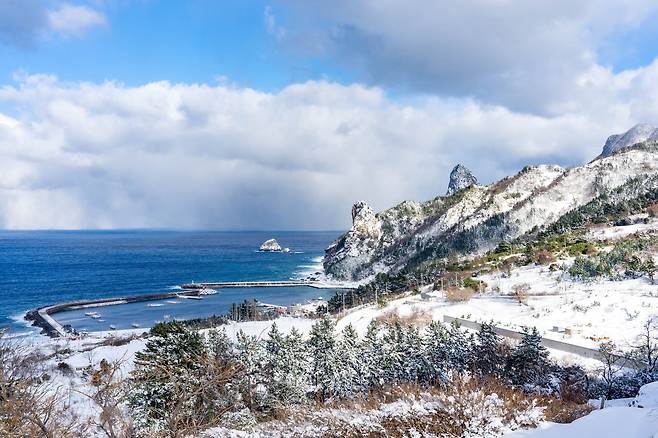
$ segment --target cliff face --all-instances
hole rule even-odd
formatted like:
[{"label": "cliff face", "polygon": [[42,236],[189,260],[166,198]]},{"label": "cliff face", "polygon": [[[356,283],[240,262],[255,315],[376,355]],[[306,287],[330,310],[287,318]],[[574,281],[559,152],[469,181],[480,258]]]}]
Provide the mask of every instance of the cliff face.
[{"label": "cliff face", "polygon": [[454,167],[450,174],[449,182],[447,191],[446,196],[452,195],[461,190],[465,189],[478,183],[477,179],[475,177],[470,170],[461,164]]},{"label": "cliff face", "polygon": [[355,204],[352,211],[353,227],[326,249],[324,267],[326,272],[339,279],[360,280],[380,272],[395,271],[408,265],[432,258],[441,258],[461,254],[478,254],[493,248],[502,241],[518,237],[534,229],[544,227],[554,222],[564,214],[587,203],[600,194],[620,186],[633,177],[658,173],[658,143],[649,141],[612,151],[611,155],[597,159],[586,165],[568,169],[552,165],[528,166],[517,174],[487,186],[471,185],[448,196],[436,198],[423,203],[406,201],[392,208],[376,214],[363,201]]}]

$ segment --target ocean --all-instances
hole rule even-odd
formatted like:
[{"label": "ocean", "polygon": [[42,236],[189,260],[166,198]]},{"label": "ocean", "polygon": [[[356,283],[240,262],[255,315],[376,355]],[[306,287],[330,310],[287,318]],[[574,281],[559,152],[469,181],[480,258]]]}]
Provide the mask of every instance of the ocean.
[{"label": "ocean", "polygon": [[[140,231],[0,231],[0,327],[8,328],[16,335],[39,333],[37,329],[26,325],[22,318],[26,310],[59,302],[172,291],[182,283],[197,282],[297,279],[321,270],[321,260],[325,249],[341,232],[223,232],[201,231]],[[112,323],[119,329],[135,324],[146,327],[165,317],[183,319],[226,313],[231,303],[254,297],[263,302],[284,305],[322,296],[328,298],[334,291],[304,287],[285,288],[255,288],[221,289],[219,294],[207,297],[202,301],[180,300],[175,304],[161,302],[162,306],[152,307],[143,303],[95,308],[103,316],[101,322],[91,320],[78,310],[54,315],[59,322],[71,324],[74,328],[92,331],[103,330]],[[276,238],[282,247],[291,248],[289,253],[258,253],[259,244],[270,238]]]}]

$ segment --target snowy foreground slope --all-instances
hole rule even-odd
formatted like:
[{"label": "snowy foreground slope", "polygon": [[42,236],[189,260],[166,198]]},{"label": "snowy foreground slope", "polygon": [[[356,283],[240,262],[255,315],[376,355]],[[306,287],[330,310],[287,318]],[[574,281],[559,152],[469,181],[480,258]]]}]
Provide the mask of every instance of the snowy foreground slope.
[{"label": "snowy foreground slope", "polygon": [[641,388],[640,393],[636,399],[629,402],[630,406],[615,406],[596,411],[569,424],[545,424],[537,429],[515,432],[505,435],[506,438],[581,438],[585,437],[608,438],[658,438],[658,382],[645,385]]},{"label": "snowy foreground slope", "polygon": [[[324,263],[325,271],[339,279],[356,280],[370,277],[378,272],[395,271],[427,259],[478,253],[491,249],[504,240],[510,240],[553,223],[566,213],[589,202],[599,195],[619,187],[633,178],[656,174],[658,170],[658,143],[650,136],[640,136],[630,132],[611,147],[610,155],[604,155],[583,166],[571,168],[550,165],[528,166],[517,174],[487,186],[472,185],[449,196],[436,198],[423,203],[408,201],[377,214],[364,202],[356,203],[352,210],[353,227],[327,248]],[[629,139],[643,139],[647,141],[626,147]]]}]

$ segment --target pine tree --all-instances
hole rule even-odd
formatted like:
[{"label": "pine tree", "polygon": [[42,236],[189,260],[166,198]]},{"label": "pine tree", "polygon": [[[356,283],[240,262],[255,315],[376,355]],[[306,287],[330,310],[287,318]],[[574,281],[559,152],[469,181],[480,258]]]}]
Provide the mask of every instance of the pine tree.
[{"label": "pine tree", "polygon": [[381,339],[380,332],[381,325],[378,321],[373,319],[368,325],[366,334],[361,344],[361,349],[363,357],[363,379],[361,386],[365,389],[373,387],[379,387],[384,384],[383,377],[384,370],[383,367],[384,361],[383,340]]},{"label": "pine tree", "polygon": [[472,363],[472,367],[475,372],[483,376],[490,375],[500,377],[504,369],[505,363],[505,359],[501,353],[501,346],[500,337],[495,333],[493,323],[483,323],[476,335],[476,340],[473,346]]},{"label": "pine tree", "polygon": [[360,387],[363,380],[362,360],[357,333],[351,324],[343,328],[341,339],[338,345],[338,358],[339,366],[336,381],[336,392],[339,397],[351,398],[363,388]]},{"label": "pine tree", "polygon": [[233,352],[233,345],[226,333],[224,329],[219,330],[217,329],[213,329],[208,332],[206,343],[209,351],[215,360],[224,363],[232,359],[234,355]]},{"label": "pine tree", "polygon": [[444,325],[437,321],[432,321],[426,329],[423,339],[423,356],[425,360],[426,372],[430,383],[446,382],[450,365],[449,360],[450,355],[448,350],[449,334]]},{"label": "pine tree", "polygon": [[201,425],[210,423],[214,417],[222,414],[227,407],[234,405],[237,395],[228,382],[234,377],[235,366],[226,364],[218,364],[211,358],[201,335],[188,330],[181,325],[173,325],[159,332],[163,336],[154,336],[149,339],[144,350],[136,353],[135,368],[131,375],[133,389],[129,397],[129,405],[137,434],[147,436],[165,431],[169,437],[183,435],[191,423]]},{"label": "pine tree", "polygon": [[266,382],[266,378],[263,371],[266,358],[264,344],[254,336],[246,335],[241,329],[236,336],[236,343],[235,347],[242,370],[241,390],[244,399],[247,406],[253,408],[261,408],[266,402],[265,397],[267,395],[262,393],[261,388]]},{"label": "pine tree", "polygon": [[449,332],[447,346],[448,357],[447,359],[450,371],[460,373],[466,370],[471,360],[471,353],[472,337],[467,337],[457,323],[452,323]]},{"label": "pine tree", "polygon": [[422,339],[418,330],[415,326],[409,326],[406,330],[405,336],[404,353],[405,362],[404,363],[404,377],[406,381],[417,383],[428,380],[428,372],[423,355],[423,348]]},{"label": "pine tree", "polygon": [[406,338],[404,330],[400,322],[396,320],[393,324],[389,324],[385,333],[382,339],[382,349],[384,353],[383,362],[383,380],[388,383],[399,382],[405,379],[406,345]]},{"label": "pine tree", "polygon": [[309,356],[307,347],[303,340],[300,332],[293,328],[285,339],[286,377],[288,384],[285,402],[292,404],[300,404],[306,402],[306,395],[310,388],[309,375]]},{"label": "pine tree", "polygon": [[336,341],[334,335],[334,321],[328,316],[326,316],[314,324],[311,330],[308,343],[311,357],[310,375],[311,383],[316,387],[316,393],[320,400],[325,400],[332,396],[336,377],[338,369],[338,365],[336,349]]},{"label": "pine tree", "polygon": [[507,373],[512,382],[517,385],[531,384],[537,381],[546,371],[548,364],[548,352],[545,347],[541,345],[541,336],[535,327],[531,330],[524,330],[524,335],[520,342],[509,357],[506,368]]}]

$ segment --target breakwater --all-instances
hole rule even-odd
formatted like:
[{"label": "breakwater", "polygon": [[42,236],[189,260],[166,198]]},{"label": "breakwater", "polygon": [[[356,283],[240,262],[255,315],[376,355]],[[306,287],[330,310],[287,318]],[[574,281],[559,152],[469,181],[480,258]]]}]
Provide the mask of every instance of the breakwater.
[{"label": "breakwater", "polygon": [[32,322],[32,325],[42,329],[42,333],[52,337],[63,337],[69,333],[70,327],[64,326],[54,319],[52,315],[64,311],[85,308],[108,306],[130,303],[172,299],[182,296],[199,296],[202,290],[210,288],[218,289],[227,288],[279,287],[303,286],[320,288],[324,287],[317,282],[305,280],[291,280],[287,281],[261,281],[239,282],[189,283],[181,285],[181,290],[163,293],[139,295],[88,300],[73,301],[54,304],[41,307],[27,312],[24,319]]}]

